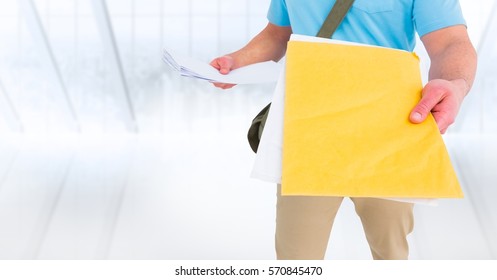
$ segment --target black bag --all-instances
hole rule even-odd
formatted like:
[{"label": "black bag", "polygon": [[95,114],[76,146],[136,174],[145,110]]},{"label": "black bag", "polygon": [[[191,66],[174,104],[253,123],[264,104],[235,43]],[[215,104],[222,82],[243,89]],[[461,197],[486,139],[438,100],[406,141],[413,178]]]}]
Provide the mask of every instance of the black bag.
[{"label": "black bag", "polygon": [[[337,0],[331,10],[319,32],[316,37],[328,38],[332,38],[331,37],[353,4],[354,0]],[[270,103],[262,109],[256,116],[252,121],[250,128],[249,128],[247,137],[249,142],[250,146],[255,153],[257,153],[258,148],[265,124],[269,111],[271,103]]]},{"label": "black bag", "polygon": [[247,134],[248,141],[252,150],[256,153],[257,153],[258,148],[262,134],[265,124],[269,111],[271,103],[270,103],[264,107],[256,116],[252,121],[252,123],[248,131],[248,136]]}]

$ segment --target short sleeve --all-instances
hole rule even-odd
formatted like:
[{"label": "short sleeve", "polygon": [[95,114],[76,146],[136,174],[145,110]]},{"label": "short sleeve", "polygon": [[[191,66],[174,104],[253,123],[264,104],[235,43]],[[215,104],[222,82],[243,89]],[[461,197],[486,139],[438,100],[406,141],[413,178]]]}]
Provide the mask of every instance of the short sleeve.
[{"label": "short sleeve", "polygon": [[413,13],[413,19],[417,32],[420,37],[431,32],[454,25],[466,25],[459,2],[458,0],[414,0]]},{"label": "short sleeve", "polygon": [[287,8],[285,0],[271,0],[271,2],[268,13],[267,17],[270,23],[280,26],[290,26],[290,22]]}]

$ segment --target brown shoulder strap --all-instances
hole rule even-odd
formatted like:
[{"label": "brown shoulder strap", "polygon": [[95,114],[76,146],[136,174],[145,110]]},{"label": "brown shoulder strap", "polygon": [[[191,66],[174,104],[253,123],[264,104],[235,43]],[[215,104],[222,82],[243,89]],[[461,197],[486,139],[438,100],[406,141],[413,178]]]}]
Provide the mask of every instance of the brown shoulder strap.
[{"label": "brown shoulder strap", "polygon": [[315,36],[325,38],[330,38],[343,20],[345,16],[350,9],[354,1],[355,0],[336,0],[334,5],[317,35]]}]

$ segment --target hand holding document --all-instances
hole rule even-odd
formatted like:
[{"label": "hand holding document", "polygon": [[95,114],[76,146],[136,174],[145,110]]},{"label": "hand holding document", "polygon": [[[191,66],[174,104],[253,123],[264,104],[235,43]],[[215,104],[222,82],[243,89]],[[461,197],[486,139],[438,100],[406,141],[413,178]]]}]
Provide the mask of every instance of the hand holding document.
[{"label": "hand holding document", "polygon": [[263,83],[276,82],[278,78],[281,67],[280,65],[273,61],[262,62],[243,67],[232,71],[226,75],[220,74],[219,71],[207,63],[185,56],[177,54],[167,50],[164,50],[163,61],[183,76],[214,82],[234,84],[248,84]]}]

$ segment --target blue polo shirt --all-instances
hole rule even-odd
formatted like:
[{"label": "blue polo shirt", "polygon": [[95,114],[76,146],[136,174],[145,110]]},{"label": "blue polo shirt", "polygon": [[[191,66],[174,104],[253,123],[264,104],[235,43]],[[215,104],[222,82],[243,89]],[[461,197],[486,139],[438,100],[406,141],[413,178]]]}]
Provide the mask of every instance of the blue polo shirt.
[{"label": "blue polo shirt", "polygon": [[[415,32],[421,37],[426,34],[436,30],[455,25],[466,25],[458,0],[356,0],[351,9],[333,36],[336,39],[413,51],[416,41]],[[336,0],[271,0],[268,16],[268,20],[273,24],[280,26],[291,26],[293,33],[312,36],[316,35]]]}]

